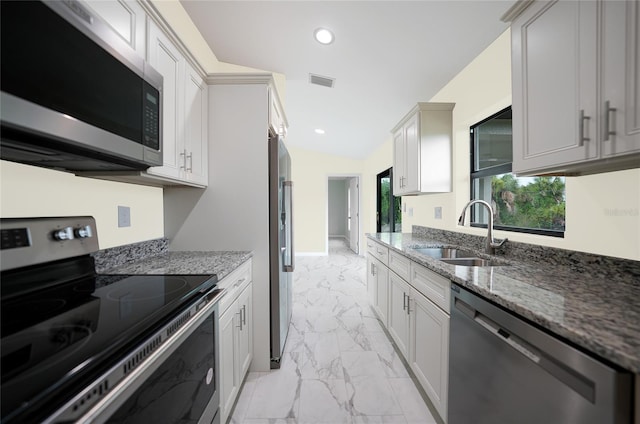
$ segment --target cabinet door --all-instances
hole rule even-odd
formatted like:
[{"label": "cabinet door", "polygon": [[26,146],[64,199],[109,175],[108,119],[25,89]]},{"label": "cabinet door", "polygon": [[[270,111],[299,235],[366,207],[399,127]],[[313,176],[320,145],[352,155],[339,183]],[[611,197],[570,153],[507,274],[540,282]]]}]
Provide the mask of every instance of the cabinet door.
[{"label": "cabinet door", "polygon": [[250,283],[239,296],[237,301],[240,325],[238,329],[239,348],[238,351],[238,381],[242,382],[249,368],[253,356],[252,335],[252,284]]},{"label": "cabinet door", "polygon": [[374,269],[377,289],[376,302],[375,306],[380,319],[386,327],[388,324],[388,291],[389,271],[387,267],[377,260],[374,265]]},{"label": "cabinet door", "polygon": [[410,342],[409,363],[417,378],[442,418],[447,418],[448,368],[449,338],[449,316],[417,291],[413,290],[411,295]]},{"label": "cabinet door", "polygon": [[405,177],[403,191],[406,192],[416,192],[420,191],[420,140],[419,111],[404,125],[405,151]]},{"label": "cabinet door", "polygon": [[377,282],[374,270],[375,261],[370,253],[367,256],[367,288],[368,298],[371,305],[375,307],[377,303]]},{"label": "cabinet door", "polygon": [[388,330],[405,359],[408,359],[409,337],[409,310],[410,288],[409,284],[393,272],[389,272],[389,307]]},{"label": "cabinet door", "polygon": [[394,161],[393,168],[393,189],[394,195],[401,195],[404,191],[403,186],[406,176],[405,167],[405,156],[404,133],[401,127],[393,136]]},{"label": "cabinet door", "polygon": [[640,151],[640,83],[639,79],[640,55],[640,43],[638,35],[638,25],[640,10],[637,1],[602,1],[602,60],[601,64],[602,74],[602,95],[600,99],[602,129],[601,133],[602,147],[602,157],[610,157]]},{"label": "cabinet door", "polygon": [[163,131],[163,166],[149,168],[147,172],[156,175],[179,178],[185,163],[183,136],[183,126],[180,115],[183,105],[184,69],[185,63],[184,59],[178,50],[156,25],[149,22],[149,53],[148,61],[163,77],[162,127]]},{"label": "cabinet door", "polygon": [[219,322],[219,338],[220,370],[218,374],[220,377],[220,384],[221,422],[226,422],[226,419],[233,405],[239,389],[239,382],[237,378],[238,361],[238,343],[236,327],[239,327],[239,316],[237,312],[236,304],[233,304],[226,312],[221,315]]},{"label": "cabinet door", "polygon": [[184,128],[185,132],[184,137],[185,143],[184,147],[186,166],[184,174],[184,179],[188,181],[204,185],[208,184],[208,155],[207,106],[208,102],[207,91],[207,86],[204,81],[196,71],[188,64],[186,64],[185,81],[185,87]]},{"label": "cabinet door", "polygon": [[513,165],[514,173],[531,172],[592,159],[599,155],[599,146],[596,128],[596,71],[597,67],[596,42],[597,29],[596,2],[562,0],[547,2],[534,2],[512,23]]},{"label": "cabinet door", "polygon": [[145,26],[146,16],[143,9],[136,1],[128,0],[107,1],[101,0],[88,0],[87,2],[92,9],[106,22],[110,25],[117,34],[143,58],[146,57],[145,52]]}]

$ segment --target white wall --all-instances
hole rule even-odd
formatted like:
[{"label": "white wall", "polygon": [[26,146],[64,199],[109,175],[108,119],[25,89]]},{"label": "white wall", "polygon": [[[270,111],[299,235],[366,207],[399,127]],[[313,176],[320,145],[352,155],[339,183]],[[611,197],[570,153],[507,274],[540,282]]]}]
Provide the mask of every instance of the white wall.
[{"label": "white wall", "polygon": [[[96,220],[100,249],[163,237],[163,189],[157,188],[78,177],[69,173],[4,161],[0,161],[0,217],[78,216],[83,215],[93,216]],[[117,226],[117,206],[129,206],[131,214],[131,226],[123,228]]]},{"label": "white wall", "polygon": [[348,180],[340,179],[341,180],[329,179],[328,184],[328,233],[330,237],[336,236],[343,237],[348,237],[347,224],[347,218],[348,214],[347,207]]},{"label": "white wall", "polygon": [[[363,161],[306,150],[293,146],[288,146],[292,161],[292,172],[294,203],[294,246],[297,254],[313,254],[322,255],[328,252],[327,240],[328,228],[328,176],[361,176],[363,169]],[[367,184],[363,183],[361,178],[361,193],[365,193]],[[361,219],[366,219],[363,215],[361,210]],[[359,246],[363,246],[362,238]]]}]

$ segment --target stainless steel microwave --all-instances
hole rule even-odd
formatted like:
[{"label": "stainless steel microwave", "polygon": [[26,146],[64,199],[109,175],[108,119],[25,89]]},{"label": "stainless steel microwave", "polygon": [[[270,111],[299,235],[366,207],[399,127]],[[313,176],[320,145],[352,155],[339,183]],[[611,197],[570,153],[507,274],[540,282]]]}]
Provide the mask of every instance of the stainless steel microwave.
[{"label": "stainless steel microwave", "polygon": [[56,1],[0,1],[1,106],[0,113],[0,159],[72,171],[110,171],[139,170],[162,164],[162,76],[152,68],[110,27],[83,4],[75,0]]}]

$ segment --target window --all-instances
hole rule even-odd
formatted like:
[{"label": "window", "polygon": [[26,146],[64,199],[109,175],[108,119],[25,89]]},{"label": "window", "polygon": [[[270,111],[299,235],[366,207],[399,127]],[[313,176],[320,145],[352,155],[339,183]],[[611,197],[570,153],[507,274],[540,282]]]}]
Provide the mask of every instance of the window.
[{"label": "window", "polygon": [[393,195],[392,173],[392,168],[390,168],[377,175],[377,232],[401,232],[401,197],[397,197]]},{"label": "window", "polygon": [[[563,237],[565,228],[565,177],[516,177],[512,172],[512,122],[511,106],[472,126],[470,130],[471,140],[471,199],[481,199],[491,204],[494,211],[494,228],[506,230]],[[486,209],[474,205],[471,216],[471,226],[487,227],[488,219]]]}]

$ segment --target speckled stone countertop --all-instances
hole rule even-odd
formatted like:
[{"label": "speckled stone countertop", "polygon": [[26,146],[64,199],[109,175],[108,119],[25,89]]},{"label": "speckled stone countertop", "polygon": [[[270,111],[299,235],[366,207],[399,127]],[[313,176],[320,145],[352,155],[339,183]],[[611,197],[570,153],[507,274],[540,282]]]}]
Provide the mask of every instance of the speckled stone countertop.
[{"label": "speckled stone countertop", "polygon": [[[640,261],[625,261],[620,268],[597,269],[606,265],[593,264],[592,268],[584,267],[577,269],[571,263],[561,264],[552,261],[548,264],[534,261],[510,260],[507,255],[498,258],[509,266],[481,267],[454,266],[417,252],[412,248],[453,246],[469,250],[468,246],[461,246],[413,233],[379,233],[368,236],[460,285],[534,322],[556,334],[595,354],[635,373],[640,373],[640,282],[639,277]],[[480,252],[479,257],[488,257]]]},{"label": "speckled stone countertop", "polygon": [[101,270],[101,274],[216,274],[219,281],[247,260],[253,256],[252,252],[238,251],[165,251],[165,252],[116,267]]}]

